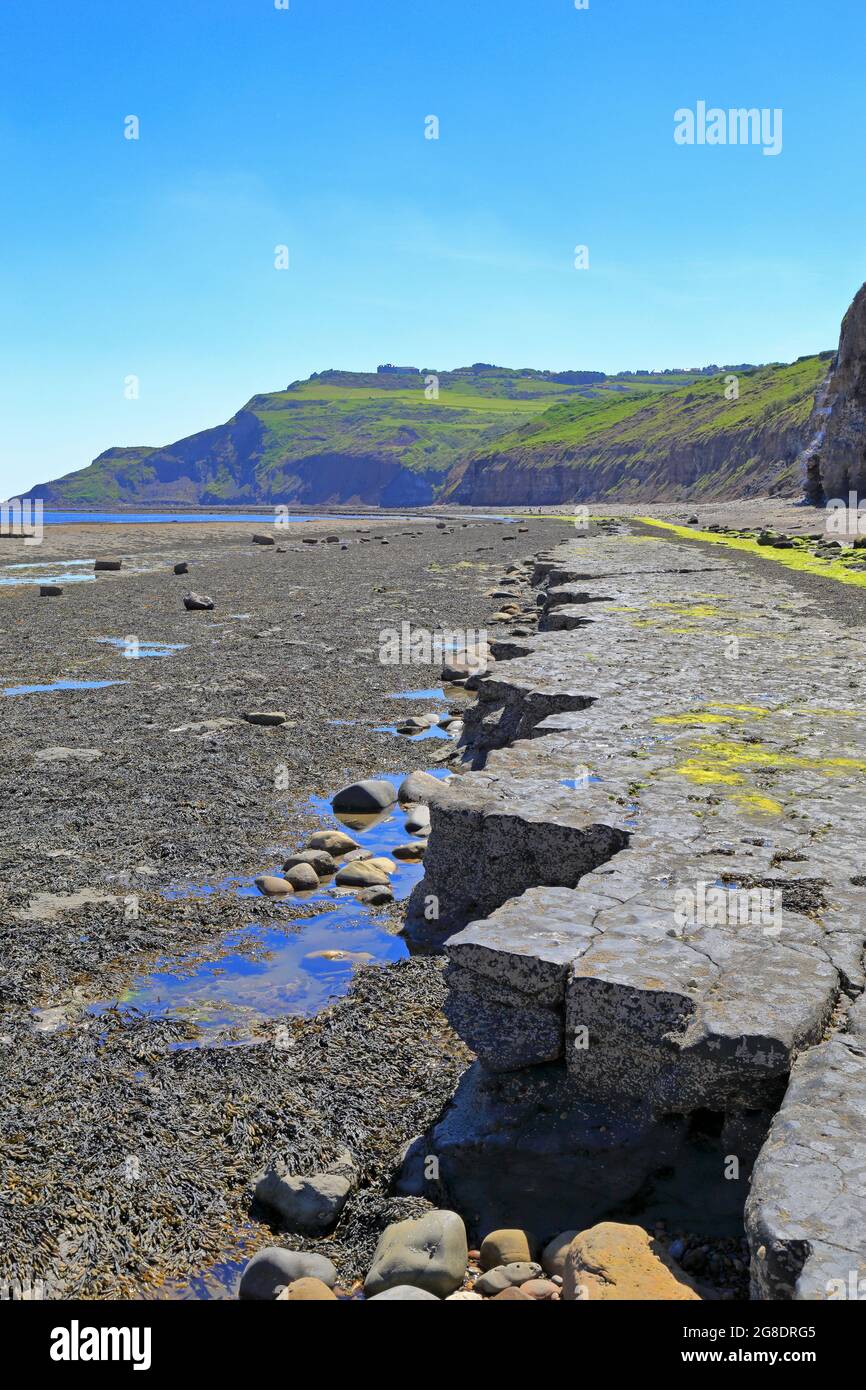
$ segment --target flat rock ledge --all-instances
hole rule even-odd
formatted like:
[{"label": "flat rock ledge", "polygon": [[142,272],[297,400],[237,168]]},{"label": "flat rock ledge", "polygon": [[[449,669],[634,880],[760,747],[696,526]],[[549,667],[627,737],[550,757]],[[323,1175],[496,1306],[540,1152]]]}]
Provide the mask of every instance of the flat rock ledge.
[{"label": "flat rock ledge", "polygon": [[[570,1189],[593,1219],[639,1193],[668,1157],[696,1201],[689,1133],[712,1117],[722,1154],[743,1159],[743,1180],[726,1207],[718,1171],[702,1200],[745,1223],[750,1244],[753,1297],[786,1299],[856,1297],[866,1295],[866,1017],[863,1012],[866,883],[856,825],[866,810],[866,762],[857,754],[852,696],[828,691],[827,672],[857,659],[856,634],[768,572],[758,589],[742,558],[726,553],[722,564],[682,540],[592,533],[522,565],[538,589],[539,633],[500,638],[493,646],[497,666],[476,679],[476,704],[466,712],[460,773],[430,797],[431,827],[423,878],[410,899],[406,931],[419,942],[445,943],[448,1019],[479,1058],[445,1116],[424,1142],[442,1156],[444,1189],[491,1222],[501,1213],[485,1186],[500,1149],[518,1171],[502,1208],[526,1192],[526,1220],[554,1220]],[[725,634],[737,626],[753,636],[746,661],[726,657]]]}]

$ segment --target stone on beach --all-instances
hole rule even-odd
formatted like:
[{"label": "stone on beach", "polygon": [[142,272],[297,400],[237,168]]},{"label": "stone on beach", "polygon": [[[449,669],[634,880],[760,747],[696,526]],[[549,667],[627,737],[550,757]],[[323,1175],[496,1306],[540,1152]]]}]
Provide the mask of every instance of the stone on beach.
[{"label": "stone on beach", "polygon": [[316,831],[308,840],[305,848],[312,850],[324,850],[335,858],[343,856],[359,848],[358,842],[344,832],[336,829]]},{"label": "stone on beach", "polygon": [[494,1296],[509,1287],[516,1287],[539,1278],[542,1274],[541,1266],[531,1261],[519,1261],[490,1268],[477,1279],[474,1286],[476,1291],[488,1296]]},{"label": "stone on beach", "polygon": [[312,1277],[305,1277],[294,1281],[279,1293],[276,1301],[337,1301],[336,1295],[322,1280]]},{"label": "stone on beach", "polygon": [[190,592],[184,596],[183,600],[185,608],[189,611],[210,610],[214,608],[214,600],[209,596]]},{"label": "stone on beach", "polygon": [[514,1263],[532,1262],[537,1250],[537,1239],[529,1232],[519,1229],[501,1229],[489,1233],[482,1242],[480,1249],[480,1262],[482,1270],[486,1271],[500,1265],[508,1265]]},{"label": "stone on beach", "polygon": [[319,882],[319,876],[312,864],[304,862],[294,865],[285,871],[286,879],[296,891],[312,891],[318,888]]},{"label": "stone on beach", "polygon": [[405,823],[405,829],[410,833],[429,833],[431,822],[429,807],[418,805],[408,814]]},{"label": "stone on beach", "polygon": [[364,1301],[441,1301],[437,1295],[415,1285],[399,1285],[369,1297]]},{"label": "stone on beach", "polygon": [[337,869],[337,863],[331,855],[324,850],[315,849],[300,851],[288,857],[283,864],[283,871],[287,872],[298,865],[303,864],[311,866],[319,879],[333,876]]},{"label": "stone on beach", "polygon": [[359,891],[357,895],[357,900],[370,906],[382,906],[394,901],[393,891],[389,885],[375,885]]},{"label": "stone on beach", "polygon": [[331,1289],[336,1283],[337,1273],[335,1267],[329,1259],[319,1254],[287,1250],[281,1247],[267,1247],[257,1252],[245,1267],[239,1286],[239,1298],[246,1300],[275,1300],[281,1289],[303,1278],[314,1278],[320,1280]]},{"label": "stone on beach", "polygon": [[385,871],[370,861],[366,860],[358,860],[340,867],[335,878],[338,886],[366,888],[381,885],[388,886],[388,876]]},{"label": "stone on beach", "polygon": [[179,562],[174,565],[173,570],[174,574],[179,575],[186,574],[189,570],[189,566],[187,562]]},{"label": "stone on beach", "polygon": [[572,1242],[580,1233],[575,1229],[561,1232],[547,1243],[541,1253],[540,1262],[545,1273],[551,1276],[564,1277],[565,1259]]},{"label": "stone on beach", "polygon": [[443,782],[429,774],[421,771],[417,771],[409,774],[400,785],[397,794],[398,799],[401,804],[410,804],[427,805],[432,797],[443,792]]},{"label": "stone on beach", "polygon": [[556,1284],[549,1280],[541,1278],[537,1278],[528,1281],[520,1286],[522,1293],[538,1301],[557,1301],[560,1297],[560,1289]]},{"label": "stone on beach", "polygon": [[94,563],[94,571],[119,571],[122,567],[122,560],[111,558],[97,558]]},{"label": "stone on beach", "polygon": [[269,535],[261,533],[254,533],[252,537],[253,543],[258,545],[269,546],[275,545],[275,538]]},{"label": "stone on beach", "polygon": [[345,812],[362,814],[377,813],[390,807],[397,800],[397,794],[391,782],[379,779],[367,779],[346,786],[335,795],[332,801],[333,810],[338,813]]},{"label": "stone on beach", "polygon": [[287,719],[287,714],[283,711],[250,711],[243,714],[243,719],[251,724],[263,726],[279,726],[285,723]]},{"label": "stone on beach", "polygon": [[323,1234],[334,1226],[350,1194],[357,1184],[357,1173],[349,1156],[345,1155],[326,1171],[310,1175],[281,1174],[275,1169],[269,1169],[257,1182],[255,1192],[257,1200],[278,1214],[282,1224],[287,1230],[301,1234],[314,1235]]},{"label": "stone on beach", "polygon": [[39,590],[39,596],[59,596],[63,594],[63,587],[56,584],[41,584]]},{"label": "stone on beach", "polygon": [[368,1298],[406,1284],[423,1289],[439,1298],[444,1298],[458,1289],[463,1282],[468,1259],[468,1249],[465,1226],[460,1216],[454,1212],[435,1210],[421,1216],[389,1225],[380,1238],[364,1286]]},{"label": "stone on beach", "polygon": [[700,1296],[691,1278],[677,1266],[660,1243],[654,1240],[642,1227],[612,1222],[602,1222],[575,1237],[565,1256],[563,1278],[563,1299],[567,1301],[583,1300],[608,1301],[697,1301]]},{"label": "stone on beach", "polygon": [[423,858],[426,847],[424,841],[418,841],[395,846],[391,852],[395,859],[412,862],[419,861]]},{"label": "stone on beach", "polygon": [[292,883],[283,878],[272,875],[260,875],[255,880],[255,885],[264,895],[276,897],[290,895],[293,891]]}]

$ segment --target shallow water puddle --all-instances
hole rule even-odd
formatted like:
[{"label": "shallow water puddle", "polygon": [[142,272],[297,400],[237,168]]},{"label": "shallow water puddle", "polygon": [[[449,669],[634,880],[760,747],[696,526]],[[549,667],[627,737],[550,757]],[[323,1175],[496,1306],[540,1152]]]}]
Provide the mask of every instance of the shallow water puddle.
[{"label": "shallow water puddle", "polygon": [[[308,1017],[348,988],[356,967],[400,959],[409,955],[404,940],[372,925],[364,906],[355,902],[307,920],[299,932],[287,936],[277,928],[253,927],[231,935],[221,944],[228,953],[216,960],[200,963],[188,974],[168,963],[125,992],[118,1001],[90,1006],[97,1015],[115,1004],[128,1006],[150,1016],[185,1019],[198,1025],[203,1031],[233,1028],[251,1031],[265,1020],[289,1014]],[[252,944],[267,957],[255,959],[237,949]],[[208,1039],[203,1038],[176,1045],[191,1048]]]},{"label": "shallow water puddle", "polygon": [[25,685],[3,689],[0,693],[4,696],[13,696],[60,691],[95,689],[129,683],[119,680],[82,681],[78,680],[60,680],[49,684]]},{"label": "shallow water puddle", "polygon": [[392,699],[416,699],[445,700],[445,693],[443,687],[431,687],[433,688],[400,691],[388,694],[385,698]]},{"label": "shallow water puddle", "polygon": [[[323,912],[296,922],[287,911],[286,927],[253,923],[223,939],[213,959],[167,960],[138,980],[118,999],[90,1005],[90,1011],[98,1014],[117,1005],[155,1017],[168,1016],[193,1022],[201,1029],[199,1038],[174,1045],[182,1048],[227,1042],[250,1042],[266,1020],[287,1015],[310,1016],[347,990],[356,969],[406,958],[409,953],[404,938],[377,925],[368,908],[350,892],[333,888],[333,880],[326,880],[314,891],[271,900],[277,908],[295,903],[322,903]],[[329,798],[311,797],[309,803],[319,814],[322,828],[347,827],[361,846],[388,858],[395,846],[416,839],[405,828],[406,813],[397,803],[376,817],[336,817]],[[165,898],[193,897],[229,892],[241,897],[262,897],[251,876],[237,875],[212,884],[179,884],[165,890]],[[389,879],[395,900],[403,901],[423,874],[423,863],[394,860],[396,869]],[[261,871],[280,874],[283,855]],[[398,788],[404,775],[385,774],[380,777]],[[242,1036],[226,1040],[226,1029],[240,1030]],[[430,774],[441,779],[451,774],[438,768]]]},{"label": "shallow water puddle", "polygon": [[560,785],[564,786],[572,790],[581,790],[591,785],[600,783],[603,779],[598,774],[591,774],[584,777],[560,779]]},{"label": "shallow water puddle", "polygon": [[[94,559],[68,560],[52,562],[47,561],[9,564],[0,567],[0,585],[64,584],[95,581]],[[83,567],[89,567],[89,572],[83,572]]]},{"label": "shallow water puddle", "polygon": [[450,737],[448,731],[438,725],[432,725],[418,731],[408,733],[401,730],[396,724],[388,725],[374,726],[374,732],[387,732],[414,742],[420,741],[431,738],[446,739]]},{"label": "shallow water puddle", "polygon": [[116,637],[102,637],[94,639],[99,644],[111,645],[119,649],[126,659],[138,659],[148,657],[164,657],[172,655],[176,651],[187,649],[189,644],[183,643],[176,643],[146,642],[138,638]]}]

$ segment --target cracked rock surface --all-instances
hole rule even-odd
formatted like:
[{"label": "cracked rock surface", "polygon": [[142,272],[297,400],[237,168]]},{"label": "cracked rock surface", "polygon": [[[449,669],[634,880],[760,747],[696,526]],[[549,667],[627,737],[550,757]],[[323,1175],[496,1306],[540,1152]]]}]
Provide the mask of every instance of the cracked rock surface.
[{"label": "cracked rock surface", "polygon": [[758,567],[734,553],[654,534],[634,523],[590,532],[524,564],[540,617],[537,632],[504,633],[492,644],[497,666],[476,679],[476,704],[466,712],[460,773],[435,797],[424,876],[410,903],[407,931],[430,930],[430,906],[448,957],[446,1015],[478,1056],[482,1077],[521,1077],[530,1090],[551,1073],[574,1101],[652,1122],[713,1112],[733,1131],[754,1113],[777,1114],[756,1165],[746,1217],[757,1297],[830,1298],[866,1256],[866,1185],[863,1181],[866,1033],[863,1010],[866,883],[859,830],[866,808],[864,666],[857,627],[866,617],[866,597],[849,590],[839,606],[832,582],[817,586],[768,563]]}]

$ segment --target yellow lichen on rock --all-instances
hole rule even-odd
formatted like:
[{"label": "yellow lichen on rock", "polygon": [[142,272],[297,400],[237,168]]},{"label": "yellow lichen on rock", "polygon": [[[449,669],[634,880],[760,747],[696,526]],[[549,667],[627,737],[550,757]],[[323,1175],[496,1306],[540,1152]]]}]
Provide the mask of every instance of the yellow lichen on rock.
[{"label": "yellow lichen on rock", "polygon": [[569,1247],[564,1262],[563,1299],[571,1301],[700,1301],[700,1295],[693,1281],[674,1262],[661,1244],[653,1239],[642,1227],[612,1222],[603,1222],[576,1236]]}]

